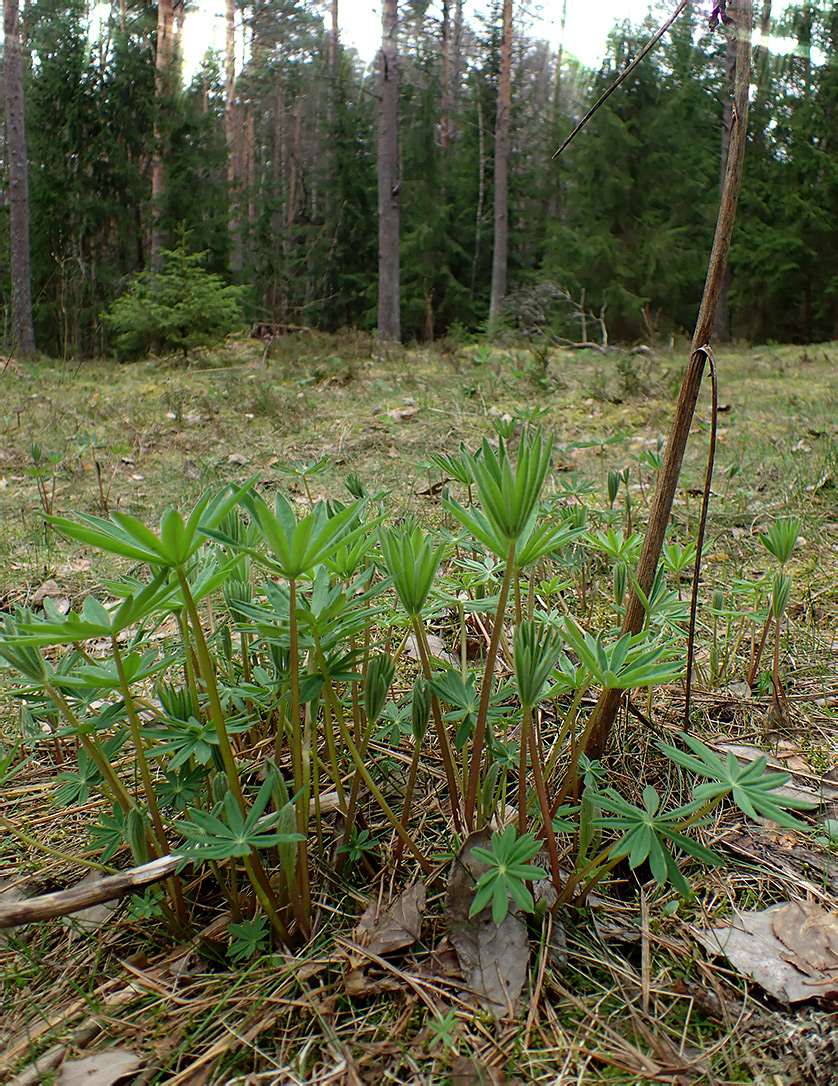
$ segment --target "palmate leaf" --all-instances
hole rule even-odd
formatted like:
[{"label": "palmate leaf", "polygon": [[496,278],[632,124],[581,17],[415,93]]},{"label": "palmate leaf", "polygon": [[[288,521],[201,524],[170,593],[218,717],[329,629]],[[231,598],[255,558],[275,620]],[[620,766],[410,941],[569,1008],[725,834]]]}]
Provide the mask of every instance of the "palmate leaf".
[{"label": "palmate leaf", "polygon": [[176,510],[168,509],[162,515],[159,536],[136,518],[121,512],[115,512],[110,520],[81,513],[77,520],[51,516],[46,517],[47,521],[62,534],[96,549],[158,567],[172,568],[181,567],[203,542],[202,533],[215,527],[248,492],[256,480],[255,476],[241,487],[229,487],[213,497],[207,493],[199,500],[186,522]]},{"label": "palmate leaf", "polygon": [[606,689],[626,689],[653,685],[672,681],[680,675],[683,661],[673,657],[676,650],[673,642],[656,643],[651,641],[647,632],[636,635],[625,634],[609,647],[604,644],[602,634],[595,638],[580,627],[572,617],[559,620],[562,637],[588,669],[595,680]]},{"label": "palmate leaf", "polygon": [[270,775],[263,784],[251,808],[244,817],[232,792],[225,793],[222,808],[226,822],[213,813],[195,809],[190,811],[190,818],[176,823],[178,829],[191,843],[182,850],[184,856],[200,859],[223,859],[248,856],[254,849],[267,848],[305,840],[301,833],[272,832],[272,828],[282,817],[282,811],[263,817],[263,813],[271,798],[273,783]]},{"label": "palmate leaf", "polygon": [[756,821],[763,817],[789,829],[806,830],[807,825],[789,814],[787,810],[806,810],[817,806],[814,802],[799,797],[775,795],[775,790],[787,784],[791,777],[786,773],[769,771],[766,767],[766,759],[761,757],[742,767],[730,751],[724,761],[705,744],[695,737],[681,732],[681,739],[695,753],[689,754],[667,743],[658,743],[658,748],[677,764],[706,780],[694,789],[695,802],[705,803],[719,801],[729,796],[746,815]]},{"label": "palmate leaf", "polygon": [[614,859],[628,857],[630,866],[633,870],[647,860],[652,874],[660,886],[670,883],[684,896],[690,896],[690,887],[666,843],[675,845],[704,864],[717,864],[722,861],[715,853],[680,832],[686,820],[702,808],[699,799],[670,811],[661,811],[659,794],[651,785],[643,790],[643,808],[630,804],[612,788],[591,792],[592,801],[600,809],[612,813],[594,818],[593,823],[598,826],[619,831],[621,835],[611,848],[609,855]]},{"label": "palmate leaf", "polygon": [[[260,496],[250,493],[243,498],[242,505],[257,524],[271,554],[270,559],[255,551],[247,552],[280,576],[293,580],[306,576],[319,564],[323,562],[339,547],[345,547],[364,535],[379,522],[380,518],[361,524],[360,515],[366,503],[363,499],[332,513],[324,502],[319,502],[312,511],[298,520],[289,502],[281,494],[277,493],[273,512]],[[208,532],[208,534],[229,546],[235,541],[227,540],[218,532]]]},{"label": "palmate leaf", "polygon": [[543,878],[547,875],[543,869],[528,863],[540,850],[541,843],[528,833],[518,837],[515,828],[510,825],[502,833],[493,833],[491,850],[475,847],[471,849],[471,856],[490,867],[475,883],[475,895],[469,911],[469,916],[475,916],[492,901],[492,921],[498,926],[507,915],[510,897],[525,913],[535,910],[532,895],[526,885],[526,881]]}]

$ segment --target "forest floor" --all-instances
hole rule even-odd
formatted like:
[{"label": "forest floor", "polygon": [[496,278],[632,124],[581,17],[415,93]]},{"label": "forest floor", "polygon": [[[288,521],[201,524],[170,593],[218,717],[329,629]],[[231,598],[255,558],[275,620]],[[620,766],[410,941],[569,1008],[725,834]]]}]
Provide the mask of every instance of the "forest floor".
[{"label": "forest floor", "polygon": [[[123,906],[85,921],[55,920],[0,934],[3,998],[0,1010],[0,1082],[70,1084],[70,1061],[110,1050],[95,1081],[191,1084],[212,1083],[557,1083],[838,1083],[838,1039],[831,1002],[811,998],[790,1009],[724,958],[711,956],[695,935],[739,909],[758,909],[793,899],[838,908],[838,880],[827,839],[749,822],[730,809],[711,833],[728,866],[699,873],[686,903],[648,883],[590,899],[588,908],[561,917],[562,940],[539,935],[518,1012],[497,1022],[475,1011],[430,933],[418,947],[361,969],[352,931],[374,886],[354,888],[355,913],[331,916],[299,955],[275,954],[231,967],[217,951],[225,931],[224,915],[207,916],[199,937],[181,946]],[[155,358],[126,366],[94,362],[7,364],[0,374],[0,612],[65,599],[75,609],[116,571],[46,527],[42,514],[129,512],[154,525],[167,505],[190,507],[201,492],[256,475],[263,490],[349,500],[346,479],[353,474],[398,514],[413,510],[439,524],[444,476],[426,461],[431,452],[455,452],[536,411],[555,441],[553,486],[574,491],[588,483],[596,502],[607,507],[607,473],[628,469],[633,525],[641,528],[654,482],[650,458],[666,437],[688,350],[683,344],[646,354],[555,351],[544,366],[525,346],[443,345],[376,351],[367,336],[294,336],[268,346],[241,340],[194,359],[188,369]],[[719,442],[704,560],[702,599],[770,569],[757,535],[777,515],[802,517],[782,660],[787,706],[778,732],[764,664],[752,691],[743,684],[760,631],[741,637],[715,684],[700,670],[695,695],[706,740],[763,749],[821,799],[812,824],[835,816],[838,738],[838,345],[719,349]],[[38,845],[0,828],[0,895],[48,893],[79,883],[94,799],[63,810],[50,805],[58,772],[45,743],[4,792],[2,814]],[[695,533],[708,449],[710,397],[703,390],[672,516],[683,538]],[[638,760],[657,757],[648,738],[627,745],[625,721],[608,767],[622,779],[638,781]],[[18,708],[0,671],[0,757],[18,741]],[[684,695],[663,690],[650,718],[657,729],[670,728]]]}]

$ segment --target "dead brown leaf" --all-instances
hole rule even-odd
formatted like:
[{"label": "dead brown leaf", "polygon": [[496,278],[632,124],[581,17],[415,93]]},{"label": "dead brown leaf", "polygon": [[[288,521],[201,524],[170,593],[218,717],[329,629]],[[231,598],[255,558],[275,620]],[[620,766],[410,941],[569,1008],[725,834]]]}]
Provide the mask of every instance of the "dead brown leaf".
[{"label": "dead brown leaf", "polygon": [[482,1008],[497,1018],[513,1015],[516,1002],[524,985],[529,957],[529,950],[526,926],[514,912],[510,911],[500,925],[494,925],[489,906],[474,917],[469,917],[475,882],[487,868],[474,858],[471,851],[473,847],[489,848],[491,844],[491,830],[487,828],[469,835],[451,867],[446,895],[445,915],[450,941],[456,952],[466,982]]},{"label": "dead brown leaf", "polygon": [[[428,649],[431,655],[454,668],[460,668],[460,659],[448,650],[446,645],[442,638],[434,634],[426,634]],[[405,652],[409,658],[417,661],[421,659],[417,640],[414,634],[409,634],[405,641]]]},{"label": "dead brown leaf", "polygon": [[349,996],[363,996],[376,995],[391,992],[402,992],[406,986],[389,974],[375,973],[368,973],[366,966],[355,966],[346,973],[344,980],[344,989]]},{"label": "dead brown leaf", "polygon": [[59,584],[53,579],[48,579],[41,584],[34,594],[31,602],[36,606],[43,603],[44,598],[48,597],[55,598],[62,596],[63,590]]},{"label": "dead brown leaf", "polygon": [[355,929],[354,935],[357,942],[374,954],[383,956],[411,945],[420,938],[423,912],[425,908],[426,892],[424,883],[414,883],[384,908],[380,908],[378,902],[373,902],[368,906]]},{"label": "dead brown leaf", "polygon": [[795,957],[793,962],[805,972],[812,970],[814,974],[825,971],[835,973],[838,969],[838,914],[823,909],[813,901],[790,902],[780,907],[774,915],[772,923],[773,931]]},{"label": "dead brown leaf", "polygon": [[691,930],[694,937],[712,953],[725,955],[733,966],[777,999],[793,1003],[815,998],[833,998],[838,996],[838,931],[838,917],[809,902],[804,907],[788,902],[760,911],[736,912],[734,922],[728,926]]},{"label": "dead brown leaf", "polygon": [[457,1056],[453,1061],[451,1069],[451,1086],[506,1086],[507,1078],[505,1071],[501,1068],[479,1063],[474,1057],[466,1056]]},{"label": "dead brown leaf", "polygon": [[411,421],[422,408],[414,405],[408,405],[404,407],[391,410],[386,412],[387,417],[397,422]]},{"label": "dead brown leaf", "polygon": [[142,1061],[140,1057],[126,1049],[111,1049],[83,1059],[65,1062],[58,1080],[58,1086],[109,1086],[136,1070]]},{"label": "dead brown leaf", "polygon": [[78,559],[76,560],[70,560],[56,568],[56,576],[60,578],[66,578],[80,572],[86,572],[92,570],[92,563],[90,559]]}]

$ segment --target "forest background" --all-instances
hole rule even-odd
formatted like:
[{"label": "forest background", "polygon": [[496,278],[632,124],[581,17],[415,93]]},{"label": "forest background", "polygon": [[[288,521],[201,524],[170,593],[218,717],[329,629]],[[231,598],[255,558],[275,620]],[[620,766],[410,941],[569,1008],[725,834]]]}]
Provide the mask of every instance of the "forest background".
[{"label": "forest background", "polygon": [[[669,34],[558,160],[551,157],[574,124],[659,25],[664,7],[640,25],[615,25],[602,67],[589,71],[567,53],[519,32],[512,4],[498,0],[486,18],[465,21],[461,2],[444,1],[441,20],[424,0],[384,3],[384,48],[371,68],[340,44],[335,0],[330,24],[304,0],[267,0],[227,5],[228,56],[210,53],[187,86],[180,65],[183,8],[169,1],[113,4],[91,37],[88,0],[30,0],[20,12],[28,166],[32,304],[35,344],[48,355],[85,357],[109,352],[111,334],[103,315],[135,273],[184,236],[190,250],[206,252],[206,269],[242,287],[247,320],[323,328],[381,329],[380,291],[396,297],[391,338],[422,341],[486,329],[491,300],[496,318],[516,324],[536,313],[572,339],[579,339],[579,306],[604,317],[611,340],[653,342],[693,327],[715,221],[729,114],[726,36],[708,29],[709,5],[688,4]],[[771,0],[757,5],[757,29],[791,40],[786,54],[760,45],[755,52],[749,143],[727,295],[716,334],[758,341],[805,342],[838,338],[838,9],[823,0],[793,4],[772,21]],[[383,85],[397,72],[397,121],[389,194],[397,216],[395,277],[379,263]],[[502,152],[508,164],[506,279],[497,290],[498,159]],[[11,260],[2,261],[5,348],[13,350]],[[508,147],[498,139],[507,63],[510,121]],[[244,28],[246,62],[238,68],[230,26]],[[0,216],[0,252],[10,252],[9,215]]]}]

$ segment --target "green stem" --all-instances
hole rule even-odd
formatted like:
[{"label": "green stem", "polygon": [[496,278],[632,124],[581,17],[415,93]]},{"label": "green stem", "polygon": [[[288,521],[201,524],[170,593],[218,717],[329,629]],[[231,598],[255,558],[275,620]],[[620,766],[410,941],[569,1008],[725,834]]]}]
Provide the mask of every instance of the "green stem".
[{"label": "green stem", "polygon": [[16,837],[29,848],[37,850],[62,861],[87,867],[98,872],[104,872],[110,874],[116,874],[118,870],[110,866],[70,855],[47,845],[32,837],[2,815],[0,815],[0,825],[9,833]]},{"label": "green stem", "polygon": [[64,715],[76,732],[83,748],[95,765],[108,786],[113,797],[124,813],[137,806],[135,801],[125,788],[108,761],[104,756],[96,743],[89,738],[69,705],[61,694],[50,683],[44,683],[44,689]]},{"label": "green stem", "polygon": [[[416,741],[410,767],[401,820],[402,825],[406,827],[409,823],[421,749],[422,741]],[[401,862],[403,851],[403,841],[400,836],[396,843],[394,851],[394,861],[397,866]]]},{"label": "green stem", "polygon": [[299,893],[302,907],[306,916],[310,916],[310,897],[307,848],[309,809],[310,775],[310,758],[301,726],[300,717],[299,652],[296,606],[297,587],[295,578],[289,578],[289,633],[291,705],[291,757],[297,795],[296,810],[298,832],[304,835],[304,839],[298,843],[297,854],[298,863]]},{"label": "green stem", "polygon": [[[461,832],[462,826],[460,809],[461,785],[457,777],[447,731],[436,694],[431,691],[432,716],[447,779],[453,821],[456,832]],[[427,682],[431,683],[430,655],[425,628],[419,616],[412,616],[411,621],[418,648],[423,674]]]},{"label": "green stem", "polygon": [[416,859],[425,874],[429,876],[432,871],[432,866],[418,847],[413,841],[397,817],[390,808],[380,790],[371,777],[356,746],[344,720],[339,716],[338,720],[342,737],[361,777],[378,804],[381,811],[393,827],[395,831]]},{"label": "green stem", "polygon": [[529,732],[531,725],[531,708],[525,705],[523,708],[519,757],[518,792],[518,822],[519,834],[523,835],[526,831],[527,823],[527,782],[526,767],[529,744]]},{"label": "green stem", "polygon": [[554,814],[578,780],[578,773],[577,773],[579,757],[583,753],[589,737],[593,732],[597,719],[596,710],[591,715],[579,738],[574,745],[568,767],[565,773],[563,784],[554,800],[550,814]]},{"label": "green stem", "polygon": [[576,689],[572,702],[564,716],[561,728],[552,746],[545,770],[545,775],[547,779],[551,777],[561,752],[562,745],[570,730],[575,722],[582,699],[588,688],[587,685]]},{"label": "green stem", "polygon": [[561,893],[562,885],[558,852],[552,824],[552,816],[549,799],[542,770],[540,745],[537,726],[532,720],[532,711],[530,707],[526,707],[526,712],[530,718],[528,730],[533,777],[541,811],[543,830],[547,845],[550,861],[552,880],[557,893]]},{"label": "green stem", "polygon": [[515,550],[516,544],[513,540],[509,549],[492,632],[492,636],[484,670],[484,676],[472,748],[465,806],[465,821],[467,828],[472,829],[480,774],[480,767],[483,759],[487,716],[494,675],[494,666],[502,631],[505,608],[514,569]]},{"label": "green stem", "polygon": [[[115,635],[111,640],[113,657],[116,664],[121,689],[134,745],[136,758],[157,843],[163,855],[168,854],[171,850],[159,809],[142,737],[142,725],[136,710],[132,693]],[[185,924],[187,920],[187,912],[180,878],[175,875],[165,881],[169,887],[179,920]]]},{"label": "green stem", "polygon": [[[176,567],[176,572],[184,597],[186,609],[193,629],[198,661],[207,690],[211,717],[218,741],[219,749],[231,791],[243,815],[246,815],[247,807],[241,788],[237,765],[227,729],[216,681],[213,663],[203,632],[195,603],[184,570]],[[255,891],[264,905],[267,900],[271,902],[270,909],[276,914],[275,895],[255,848],[245,860],[245,866]],[[302,929],[307,935],[307,923]],[[273,917],[267,906],[265,906],[269,916]]]},{"label": "green stem", "polygon": [[316,631],[314,635],[317,666],[324,682],[323,721],[327,752],[331,769],[332,780],[337,791],[341,807],[345,812],[346,808],[345,793],[338,764],[333,722],[333,702],[334,694],[332,690],[326,662]]},{"label": "green stem", "polygon": [[[259,874],[253,862],[257,858],[254,850],[250,855],[243,858],[244,865],[253,888],[282,943],[287,946],[291,943],[290,934],[279,916],[276,906],[276,899],[270,887],[266,891]],[[307,935],[306,930],[303,935]]]}]

